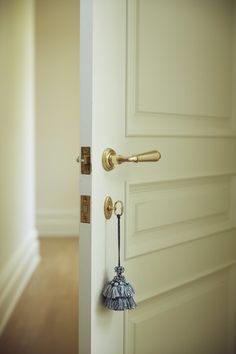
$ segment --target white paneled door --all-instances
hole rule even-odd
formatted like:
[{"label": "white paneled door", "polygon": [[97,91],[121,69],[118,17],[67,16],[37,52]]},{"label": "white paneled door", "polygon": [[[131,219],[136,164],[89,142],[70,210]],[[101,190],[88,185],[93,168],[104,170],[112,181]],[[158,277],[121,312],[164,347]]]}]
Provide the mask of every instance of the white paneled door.
[{"label": "white paneled door", "polygon": [[[81,0],[81,145],[92,147],[92,175],[81,175],[81,194],[91,195],[91,224],[80,224],[80,354],[236,354],[236,132],[236,21],[234,0]],[[114,276],[117,255],[116,222],[115,216],[106,221],[103,211],[104,198],[109,195],[115,200],[124,201],[125,211],[122,221],[122,261],[126,269],[125,275],[135,288],[138,307],[134,310],[124,312],[113,312],[104,308],[101,292],[106,281]],[[112,148],[119,154],[130,155],[156,149],[160,151],[162,157],[158,163],[125,163],[108,172],[104,170],[101,161],[102,153],[105,148]]]}]

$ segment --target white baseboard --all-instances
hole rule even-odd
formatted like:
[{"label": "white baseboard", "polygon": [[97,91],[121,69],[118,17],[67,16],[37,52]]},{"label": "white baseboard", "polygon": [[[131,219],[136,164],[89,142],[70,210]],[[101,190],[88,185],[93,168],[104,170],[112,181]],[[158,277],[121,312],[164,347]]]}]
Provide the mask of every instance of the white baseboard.
[{"label": "white baseboard", "polygon": [[11,315],[21,295],[32,275],[40,260],[39,251],[39,246],[37,238],[37,232],[33,230],[24,243],[13,255],[10,260],[4,268],[0,274],[0,336],[3,331],[5,326]]},{"label": "white baseboard", "polygon": [[69,236],[67,237],[74,236],[78,236],[79,232],[79,211],[75,210],[41,210],[37,212],[37,221],[36,225],[40,236],[63,236],[61,237]]}]

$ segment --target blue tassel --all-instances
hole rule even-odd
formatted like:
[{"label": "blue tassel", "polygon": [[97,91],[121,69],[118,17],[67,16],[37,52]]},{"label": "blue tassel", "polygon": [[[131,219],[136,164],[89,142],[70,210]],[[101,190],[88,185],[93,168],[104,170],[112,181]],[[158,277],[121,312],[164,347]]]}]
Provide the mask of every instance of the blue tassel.
[{"label": "blue tassel", "polygon": [[117,311],[121,311],[133,309],[137,306],[135,302],[133,297],[135,292],[131,284],[127,282],[125,278],[122,274],[124,271],[124,267],[114,267],[117,274],[110,282],[106,284],[104,288],[102,293],[105,299],[105,305],[108,309]]}]

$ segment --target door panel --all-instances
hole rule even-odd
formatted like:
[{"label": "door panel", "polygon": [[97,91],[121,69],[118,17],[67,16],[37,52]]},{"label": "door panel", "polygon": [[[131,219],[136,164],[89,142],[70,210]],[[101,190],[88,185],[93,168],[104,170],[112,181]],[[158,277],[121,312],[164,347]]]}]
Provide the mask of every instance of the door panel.
[{"label": "door panel", "polygon": [[128,88],[127,93],[127,125],[128,135],[150,136],[171,135],[223,135],[232,133],[230,120],[231,114],[232,64],[233,2],[229,0],[225,1],[219,0],[213,2],[208,0],[201,3],[194,0],[169,1],[161,0],[128,0],[127,31],[128,40],[127,45],[127,56],[128,60],[127,73]]},{"label": "door panel", "polygon": [[141,354],[145,353],[154,354],[158,353],[173,354],[195,354],[202,353],[206,354],[213,353],[227,353],[227,325],[228,309],[227,305],[228,283],[228,272],[224,271],[212,276],[204,278],[189,285],[184,286],[179,289],[169,292],[158,297],[155,297],[145,302],[141,302],[137,310],[131,313],[127,314],[127,320],[126,325],[128,338],[126,352],[130,354],[138,353]]},{"label": "door panel", "polygon": [[[113,354],[196,354],[231,354],[235,353],[236,309],[235,303],[236,283],[236,137],[235,133],[236,83],[235,57],[236,43],[235,29],[236,25],[234,1],[228,0],[205,1],[189,0],[174,1],[154,0],[81,0],[85,7],[90,3],[91,35],[88,40],[92,47],[91,62],[85,60],[84,65],[90,67],[91,88],[87,99],[90,112],[92,135],[92,173],[91,186],[83,189],[92,193],[92,219],[91,228],[81,227],[81,241],[92,246],[84,248],[83,261],[91,259],[91,284],[83,283],[81,302],[87,309],[86,290],[91,296],[91,327],[87,327],[90,334],[91,349],[80,353]],[[103,201],[108,194],[115,200],[124,200],[125,212],[122,222],[122,262],[127,270],[125,274],[136,290],[137,309],[125,313],[111,312],[103,307],[101,289],[107,280],[113,278],[117,254],[116,223],[115,217],[106,222],[103,213]],[[163,158],[157,163],[124,164],[107,173],[102,167],[101,160],[103,149],[112,147],[118,154],[129,155],[155,149],[161,152]],[[81,262],[81,276],[84,280],[87,272]],[[81,126],[82,136],[87,131]],[[84,335],[80,344],[83,348]]]},{"label": "door panel", "polygon": [[232,227],[233,221],[230,217],[230,211],[232,175],[219,176],[215,175],[211,177],[203,177],[186,179],[143,182],[132,182],[127,184],[126,195],[126,213],[127,217],[126,226],[126,258],[135,257],[139,255],[165,248],[181,243],[186,242],[202,237],[207,236],[212,233]]},{"label": "door panel", "polygon": [[176,247],[171,247],[164,250],[133,258],[126,262],[127,271],[136,288],[136,297],[138,301],[144,301],[176,288],[182,286],[219,271],[222,269],[229,268],[234,265],[235,259],[235,249],[236,243],[234,230],[230,230],[225,232],[214,234],[194,242],[187,242]]}]

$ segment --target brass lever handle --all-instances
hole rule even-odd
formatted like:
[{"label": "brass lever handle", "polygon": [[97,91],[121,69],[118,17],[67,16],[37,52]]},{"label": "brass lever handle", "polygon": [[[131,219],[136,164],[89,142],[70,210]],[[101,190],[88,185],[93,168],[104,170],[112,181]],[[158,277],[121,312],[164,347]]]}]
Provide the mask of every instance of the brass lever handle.
[{"label": "brass lever handle", "polygon": [[150,151],[143,153],[126,157],[125,157],[121,155],[117,155],[115,151],[110,148],[108,148],[104,150],[102,157],[102,162],[103,166],[106,171],[109,171],[115,168],[116,166],[125,162],[132,162],[136,163],[141,162],[157,162],[161,157],[161,153],[156,150]]}]

